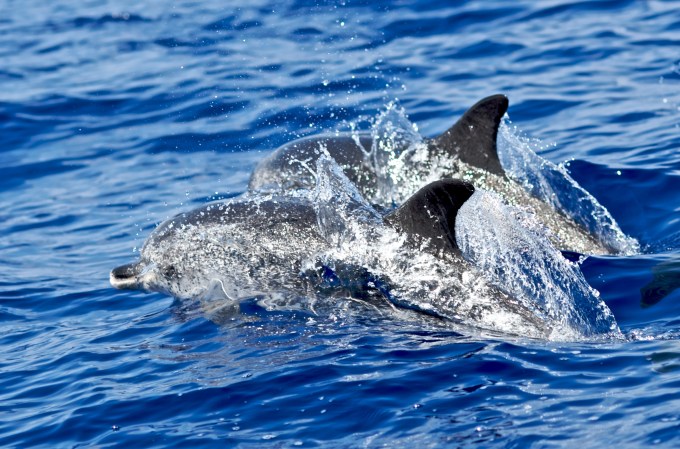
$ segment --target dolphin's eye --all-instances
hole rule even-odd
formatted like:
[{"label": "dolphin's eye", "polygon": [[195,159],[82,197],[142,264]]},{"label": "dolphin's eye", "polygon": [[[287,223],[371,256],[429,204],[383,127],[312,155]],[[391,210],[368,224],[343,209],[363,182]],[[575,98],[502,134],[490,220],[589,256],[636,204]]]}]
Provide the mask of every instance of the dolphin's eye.
[{"label": "dolphin's eye", "polygon": [[174,265],[169,265],[163,270],[163,274],[166,278],[170,278],[175,277],[176,273],[176,267],[175,269]]}]

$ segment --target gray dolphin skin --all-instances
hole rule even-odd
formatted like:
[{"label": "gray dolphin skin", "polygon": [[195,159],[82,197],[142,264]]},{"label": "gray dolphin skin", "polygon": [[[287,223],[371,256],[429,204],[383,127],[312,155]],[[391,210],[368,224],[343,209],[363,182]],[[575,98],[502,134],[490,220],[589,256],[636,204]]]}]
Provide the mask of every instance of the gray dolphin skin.
[{"label": "gray dolphin skin", "polygon": [[680,258],[677,257],[660,263],[651,269],[653,280],[641,288],[641,307],[650,307],[657,304],[663,299],[668,296],[680,287]]},{"label": "gray dolphin skin", "polygon": [[[110,282],[114,288],[165,292],[177,298],[193,298],[202,293],[194,287],[205,288],[211,279],[223,279],[226,275],[234,284],[258,286],[245,296],[250,296],[266,290],[294,289],[300,291],[306,288],[300,275],[303,271],[303,262],[324,251],[329,245],[320,232],[315,207],[307,198],[290,196],[273,196],[267,199],[248,198],[212,203],[162,222],[150,235],[142,248],[139,261],[117,267],[110,272]],[[403,206],[384,217],[384,224],[421,242],[419,248],[458,254],[453,232],[456,212],[475,190],[471,184],[458,180],[441,180],[425,187],[411,197]],[[240,294],[224,292],[230,297],[244,296]]]},{"label": "gray dolphin skin", "polygon": [[[300,261],[323,248],[325,243],[316,226],[316,214],[311,204],[291,197],[273,198],[261,201],[246,200],[211,203],[187,213],[181,214],[160,224],[147,239],[140,253],[140,261],[113,269],[110,275],[111,284],[116,288],[163,292],[178,298],[194,298],[202,295],[212,279],[233,280],[233,284],[257,287],[251,291],[244,290],[246,295],[256,295],[260,291],[275,290],[287,287],[304,290],[294,273],[301,272]],[[232,292],[224,292],[230,297],[243,296]]]},{"label": "gray dolphin skin", "polygon": [[[463,179],[482,189],[493,192],[502,197],[505,203],[526,210],[534,215],[547,230],[551,243],[559,250],[581,254],[614,254],[618,248],[610,247],[597,236],[590,233],[568,216],[530,193],[522,186],[506,176],[498,156],[497,141],[499,125],[508,108],[509,102],[505,95],[494,95],[483,99],[468,109],[458,121],[441,135],[423,142],[415,148],[404,149],[394,148],[403,163],[398,174],[387,174],[388,180],[382,179],[386,175],[377,173],[384,162],[376,162],[375,155],[377,145],[370,133],[344,134],[304,138],[283,145],[259,163],[249,179],[249,190],[253,192],[283,192],[292,190],[313,188],[315,181],[313,168],[321,153],[329,154],[343,170],[349,179],[369,201],[389,209],[399,205],[420,188],[436,179],[449,178]],[[397,197],[385,198],[381,193],[381,187]]]},{"label": "gray dolphin skin", "polygon": [[[315,183],[313,173],[308,167],[314,167],[319,155],[320,146],[324,147],[330,156],[342,167],[345,174],[368,199],[374,195],[376,187],[376,178],[375,171],[367,157],[374,143],[370,133],[348,134],[317,136],[301,139],[285,144],[259,163],[250,178],[249,189],[253,191],[305,188],[312,188]],[[496,143],[498,127],[502,118],[506,112],[509,104],[507,97],[499,94],[482,99],[468,110],[454,125],[437,138],[426,140],[428,154],[425,159],[435,160],[442,154],[457,157],[460,161],[500,176],[504,175],[497,153]]]},{"label": "gray dolphin skin", "polygon": [[[316,257],[328,249],[329,244],[320,231],[316,211],[312,202],[303,197],[285,196],[272,196],[266,199],[247,197],[229,201],[212,203],[165,221],[155,229],[144,244],[138,261],[115,268],[110,272],[110,282],[114,288],[162,292],[181,299],[192,299],[208,297],[233,305],[244,299],[273,292],[288,294],[293,298],[316,297],[323,289],[325,269]],[[460,268],[456,275],[471,267],[461,258],[454,234],[456,213],[475,190],[468,182],[447,179],[435,182],[419,190],[398,209],[384,216],[373,226],[395,231],[395,236],[404,235],[406,247],[414,251],[429,253],[445,264]],[[398,293],[400,285],[393,285],[390,278],[380,277],[383,287],[375,286],[379,282],[362,266],[351,266],[340,261],[333,264],[334,271],[354,278],[356,297],[365,300],[369,291],[380,297],[382,304],[405,305]],[[546,337],[551,331],[549,324],[539,319],[534,311],[510,298],[508,294],[489,284],[484,291],[500,303],[519,329],[530,329],[534,337]],[[462,312],[454,304],[443,301],[435,313],[431,307],[418,308],[409,302],[408,308],[461,322],[478,320],[481,313],[477,307]],[[463,293],[455,287],[448,292],[455,296]],[[327,302],[333,300],[327,289],[323,293]],[[377,244],[373,251],[380,253],[384,250]]]},{"label": "gray dolphin skin", "polygon": [[421,189],[397,209],[385,216],[385,222],[393,227],[398,231],[409,236],[409,240],[419,246],[425,241],[430,248],[452,254],[460,254],[455,235],[455,222],[458,211],[476,190],[472,184],[460,180],[446,179],[434,182]]}]

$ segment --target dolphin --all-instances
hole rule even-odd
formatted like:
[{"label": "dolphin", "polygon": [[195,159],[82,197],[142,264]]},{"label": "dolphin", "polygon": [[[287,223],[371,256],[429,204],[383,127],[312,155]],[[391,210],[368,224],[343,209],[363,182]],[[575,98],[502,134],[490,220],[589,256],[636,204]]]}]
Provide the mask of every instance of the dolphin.
[{"label": "dolphin", "polygon": [[[114,288],[162,292],[180,299],[196,298],[215,288],[212,279],[219,279],[225,297],[237,300],[276,290],[293,290],[308,293],[304,271],[316,255],[324,253],[332,238],[320,228],[319,211],[307,195],[263,195],[213,202],[164,221],[149,236],[142,247],[139,260],[113,269],[110,274],[110,282]],[[472,184],[463,181],[446,179],[432,183],[419,191],[400,208],[382,217],[376,210],[369,213],[376,220],[371,226],[385,226],[407,235],[410,245],[435,254],[460,255],[453,234],[457,210],[475,192]],[[227,285],[239,285],[238,289],[228,290]],[[342,217],[351,220],[357,217]],[[362,206],[350,205],[355,209]]]},{"label": "dolphin", "polygon": [[[110,272],[110,282],[114,288],[164,292],[177,298],[196,299],[213,304],[217,301],[232,307],[245,299],[263,297],[271,299],[278,296],[286,308],[310,297],[313,302],[338,301],[332,286],[341,286],[345,296],[363,299],[370,297],[381,303],[404,307],[464,324],[494,331],[540,338],[566,335],[561,323],[543,309],[538,298],[514,297],[513,292],[487,281],[461,251],[459,229],[469,234],[468,229],[457,226],[459,212],[479,193],[472,184],[464,180],[444,179],[426,185],[411,196],[400,207],[385,214],[371,206],[331,159],[324,155],[317,163],[317,185],[316,190],[285,194],[247,195],[227,201],[210,203],[162,222],[145,241],[138,261],[115,268]],[[613,325],[609,321],[606,327],[590,323],[576,331],[588,335],[608,332]],[[472,210],[473,216],[484,210]]]},{"label": "dolphin", "polygon": [[[162,292],[180,299],[199,299],[205,302],[221,301],[228,309],[246,299],[274,294],[286,298],[284,308],[306,297],[313,297],[318,301],[336,301],[328,285],[353,286],[351,296],[362,299],[369,297],[364,291],[370,290],[384,302],[413,309],[440,317],[448,317],[465,323],[480,311],[470,312],[470,317],[457,311],[418,306],[407,298],[400,298],[397,285],[383,275],[373,275],[358,264],[323,257],[329,246],[329,236],[319,227],[318,212],[311,200],[303,196],[273,195],[262,197],[245,197],[231,201],[211,203],[189,212],[180,214],[160,224],[150,235],[141,250],[139,260],[113,269],[110,274],[110,282],[114,288]],[[403,244],[410,251],[423,251],[458,267],[465,264],[452,234],[457,210],[474,192],[473,185],[459,180],[441,180],[424,187],[397,210],[384,216],[371,212],[371,217],[376,219],[371,225],[372,229],[382,227],[393,231],[396,240],[403,236]],[[487,286],[488,294],[506,303],[517,329],[530,329],[530,335],[544,337],[550,334],[549,326],[498,288]],[[480,323],[484,327],[494,330],[493,323]],[[220,307],[210,306],[206,310],[220,310]],[[380,252],[380,248],[374,247],[371,251]],[[453,294],[465,294],[455,290]]]},{"label": "dolphin", "polygon": [[[314,187],[315,181],[313,167],[322,153],[328,153],[343,170],[345,175],[357,186],[362,195],[375,205],[389,210],[401,204],[420,188],[435,180],[443,178],[461,178],[485,190],[497,193],[507,204],[521,208],[531,213],[546,230],[547,235],[554,246],[568,254],[612,254],[621,251],[600,236],[588,231],[562,211],[533,195],[506,174],[499,158],[497,144],[499,125],[508,108],[508,97],[499,94],[484,98],[468,109],[456,123],[439,136],[416,143],[406,141],[391,142],[385,136],[360,133],[314,136],[293,141],[280,147],[258,164],[249,180],[249,192],[283,192]],[[383,148],[391,145],[397,148]]]},{"label": "dolphin", "polygon": [[[320,154],[319,150],[321,146],[342,167],[345,174],[367,198],[373,197],[377,188],[375,170],[368,156],[376,139],[369,133],[347,133],[327,136],[316,136],[299,139],[281,146],[258,164],[251,176],[248,190],[255,191],[304,188],[312,188],[315,183],[313,172],[308,169],[314,166]],[[454,156],[462,162],[502,177],[504,173],[497,153],[496,142],[499,124],[507,110],[509,102],[506,96],[498,94],[483,99],[474,105],[450,128],[437,138],[425,140],[427,160],[435,160],[443,154]]]}]

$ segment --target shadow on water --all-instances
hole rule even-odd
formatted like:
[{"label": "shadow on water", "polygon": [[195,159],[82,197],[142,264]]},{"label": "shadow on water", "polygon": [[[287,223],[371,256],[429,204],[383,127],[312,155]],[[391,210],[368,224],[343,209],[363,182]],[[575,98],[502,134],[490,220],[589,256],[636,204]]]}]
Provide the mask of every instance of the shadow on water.
[{"label": "shadow on water", "polygon": [[641,296],[640,306],[644,308],[656,305],[662,300],[667,297],[680,287],[680,254],[674,254],[671,258],[658,264],[651,269],[653,277],[652,281],[640,288]]},{"label": "shadow on water", "polygon": [[641,254],[636,256],[626,257],[602,256],[591,256],[582,263],[581,268],[590,285],[599,291],[602,298],[615,316],[620,327],[624,333],[637,329],[649,327],[661,331],[669,326],[668,318],[680,316],[680,303],[677,299],[680,285],[680,255]]}]

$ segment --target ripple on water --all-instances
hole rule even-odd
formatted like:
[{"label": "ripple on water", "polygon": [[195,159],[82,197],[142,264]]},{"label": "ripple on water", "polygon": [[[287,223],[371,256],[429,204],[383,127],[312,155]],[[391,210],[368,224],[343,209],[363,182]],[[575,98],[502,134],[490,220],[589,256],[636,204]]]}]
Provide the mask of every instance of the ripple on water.
[{"label": "ripple on water", "polygon": [[[28,3],[2,11],[0,45],[4,68],[0,71],[0,323],[0,415],[0,442],[7,447],[103,446],[110,447],[259,447],[266,445],[313,447],[469,447],[678,446],[679,290],[672,289],[680,237],[677,206],[679,154],[677,5],[666,2],[477,2],[327,3],[254,1],[236,7],[213,1],[161,4],[103,0],[86,4],[60,1]],[[589,257],[581,266],[585,277],[612,311],[627,339],[613,342],[550,343],[455,327],[410,313],[390,318],[359,307],[320,315],[268,310],[251,301],[243,314],[216,325],[196,309],[161,295],[113,291],[108,285],[108,270],[132,257],[156,223],[213,198],[245,192],[250,172],[267,151],[296,137],[347,128],[355,120],[363,130],[385,105],[397,98],[424,137],[438,135],[479,98],[499,92],[509,95],[512,121],[529,135],[541,138],[540,155],[555,164],[570,160],[563,168],[613,215],[623,231],[641,242],[642,255]],[[670,292],[643,305],[640,291],[657,277]]]}]

